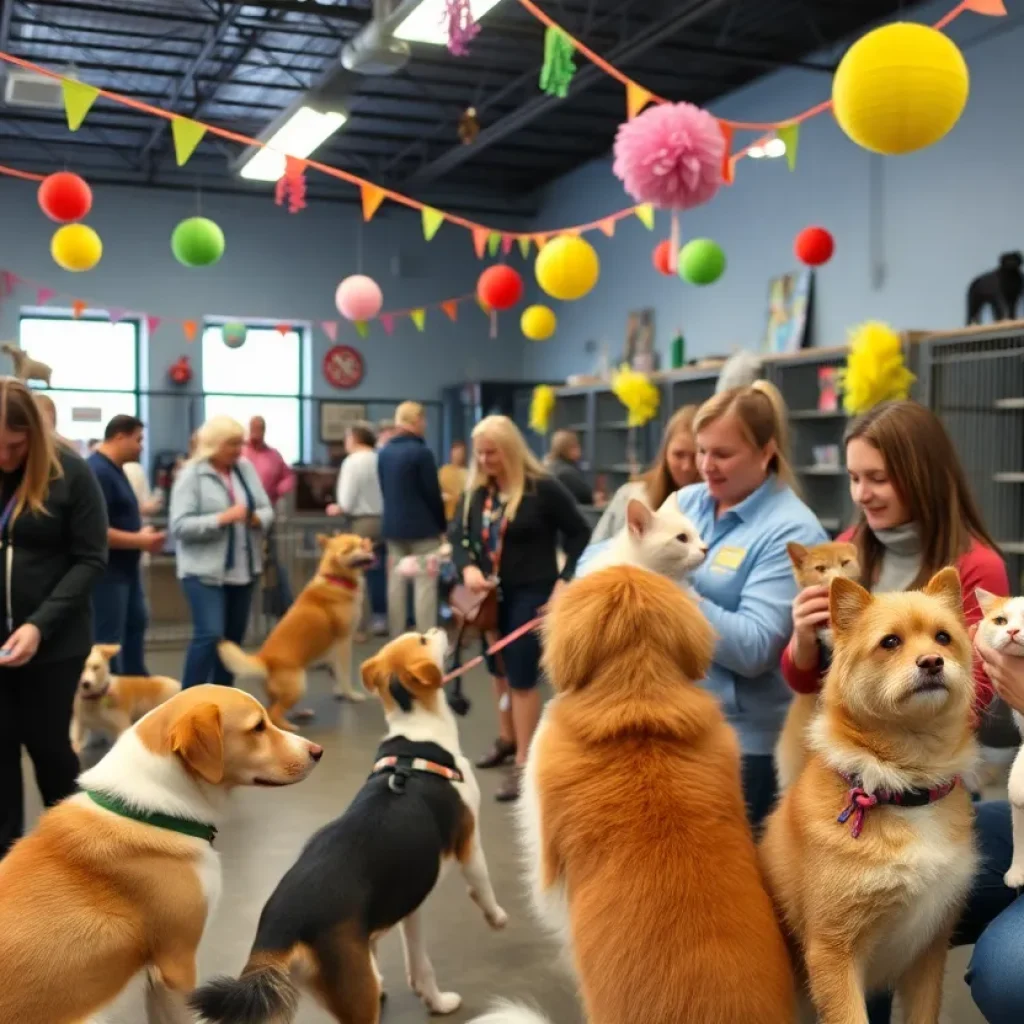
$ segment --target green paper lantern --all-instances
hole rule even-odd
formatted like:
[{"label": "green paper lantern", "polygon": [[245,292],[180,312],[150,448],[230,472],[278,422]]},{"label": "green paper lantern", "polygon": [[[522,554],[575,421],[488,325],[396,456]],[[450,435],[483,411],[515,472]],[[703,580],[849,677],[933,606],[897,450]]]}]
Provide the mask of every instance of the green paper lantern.
[{"label": "green paper lantern", "polygon": [[720,278],[726,267],[726,257],[721,247],[711,239],[693,239],[682,247],[678,256],[678,272],[680,277],[688,283],[700,286],[712,284]]},{"label": "green paper lantern", "polygon": [[197,268],[209,266],[218,262],[224,253],[225,239],[222,230],[215,222],[203,217],[193,217],[181,221],[175,228],[171,238],[171,248],[175,259],[186,267]]},{"label": "green paper lantern", "polygon": [[247,329],[245,325],[241,323],[234,322],[232,323],[225,323],[222,327],[222,339],[224,343],[228,348],[235,349],[240,348],[246,340],[247,334]]}]

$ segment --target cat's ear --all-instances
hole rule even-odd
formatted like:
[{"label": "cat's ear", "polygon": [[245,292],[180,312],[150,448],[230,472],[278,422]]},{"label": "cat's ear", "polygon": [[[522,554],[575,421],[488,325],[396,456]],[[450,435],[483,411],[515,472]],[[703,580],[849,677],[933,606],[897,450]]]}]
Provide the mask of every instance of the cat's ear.
[{"label": "cat's ear", "polygon": [[654,513],[641,501],[637,499],[631,499],[628,503],[626,511],[626,523],[630,536],[638,540],[643,538],[649,531],[654,521]]},{"label": "cat's ear", "polygon": [[978,586],[974,591],[975,598],[983,614],[987,615],[999,599],[997,596]]},{"label": "cat's ear", "polygon": [[807,555],[808,552],[806,547],[799,542],[787,542],[786,549],[792,564],[795,568],[799,569]]}]

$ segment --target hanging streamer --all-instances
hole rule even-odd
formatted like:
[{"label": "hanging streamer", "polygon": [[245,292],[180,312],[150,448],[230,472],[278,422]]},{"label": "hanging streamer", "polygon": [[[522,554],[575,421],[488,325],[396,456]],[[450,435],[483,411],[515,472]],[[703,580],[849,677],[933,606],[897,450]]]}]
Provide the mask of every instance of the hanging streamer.
[{"label": "hanging streamer", "polygon": [[475,20],[472,9],[470,0],[445,0],[446,8],[444,16],[447,32],[447,45],[450,52],[455,56],[465,56],[469,54],[468,45],[479,33],[480,27]]},{"label": "hanging streamer", "polygon": [[575,47],[567,33],[556,27],[548,27],[545,33],[544,61],[539,80],[539,88],[546,94],[560,98],[565,98],[576,70],[574,62]]}]

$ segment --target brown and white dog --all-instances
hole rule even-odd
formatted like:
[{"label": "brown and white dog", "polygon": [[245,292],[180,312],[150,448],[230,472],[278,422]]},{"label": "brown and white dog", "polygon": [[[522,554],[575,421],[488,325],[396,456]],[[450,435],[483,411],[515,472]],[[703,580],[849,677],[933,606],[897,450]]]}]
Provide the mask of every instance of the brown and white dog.
[{"label": "brown and white dog", "polygon": [[74,702],[71,731],[72,746],[76,753],[81,753],[88,734],[97,734],[115,740],[140,718],[180,692],[182,686],[178,681],[165,677],[143,677],[117,676],[111,673],[110,661],[120,652],[120,645],[95,644],[84,664]]},{"label": "brown and white dog", "polygon": [[457,993],[440,991],[425,945],[420,910],[447,864],[458,863],[474,900],[493,929],[503,928],[507,919],[493,892],[477,826],[480,794],[469,763],[460,750],[456,722],[440,686],[447,643],[444,632],[434,628],[426,634],[407,634],[394,640],[361,667],[364,682],[384,703],[388,728],[370,776],[343,815],[316,832],[264,907],[250,956],[240,978],[217,978],[196,992],[191,1002],[203,1020],[220,1024],[278,1024],[295,1019],[301,990],[309,992],[342,1024],[378,1024],[382,984],[373,952],[378,938],[397,924],[401,927],[409,984],[434,1014],[454,1013],[462,1001]]},{"label": "brown and white dog", "polygon": [[[520,812],[535,911],[571,954],[588,1022],[595,1024],[667,1024],[686,1021],[725,1024],[790,1024],[796,1008],[789,953],[761,878],[741,791],[739,747],[716,700],[697,684],[710,667],[715,635],[695,604],[675,583],[640,568],[620,566],[600,570],[570,584],[555,600],[545,625],[544,667],[556,691],[531,745]],[[526,1009],[505,1004],[476,1024],[543,1024],[543,1018]]]},{"label": "brown and white dog", "polygon": [[220,865],[213,841],[230,790],[239,785],[284,786],[304,780],[322,754],[322,748],[274,728],[258,701],[237,689],[206,684],[183,691],[140,720],[119,738],[110,752],[79,780],[83,791],[45,813],[35,831],[16,844],[0,864],[0,1020],[6,1024],[82,1024],[116,998],[136,973],[148,971],[147,1007],[149,1024],[188,1024],[186,997],[196,986],[196,951],[220,891]]},{"label": "brown and white dog", "polygon": [[770,889],[805,968],[811,997],[821,1024],[867,1024],[866,996],[895,986],[908,1024],[938,1024],[947,945],[975,873],[971,798],[961,778],[972,771],[977,752],[972,727],[972,649],[964,622],[957,570],[948,567],[936,574],[922,591],[872,595],[851,580],[836,577],[830,584],[830,616],[836,644],[819,711],[809,730],[810,758],[767,822],[760,853]]},{"label": "brown and white dog", "polygon": [[223,641],[218,645],[218,653],[225,666],[236,676],[263,679],[267,688],[270,719],[280,728],[291,731],[296,728],[284,717],[305,695],[307,669],[327,659],[333,670],[336,696],[358,702],[366,698],[352,686],[352,636],[360,613],[363,572],[374,563],[371,540],[352,535],[342,534],[331,537],[320,535],[317,539],[322,551],[317,573],[271,632],[258,653],[250,656],[234,643]]}]

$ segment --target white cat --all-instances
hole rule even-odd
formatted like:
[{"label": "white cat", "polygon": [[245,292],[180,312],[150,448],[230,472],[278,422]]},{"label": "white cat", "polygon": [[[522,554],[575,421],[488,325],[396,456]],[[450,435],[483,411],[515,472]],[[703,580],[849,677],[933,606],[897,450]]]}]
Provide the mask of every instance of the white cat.
[{"label": "white cat", "polygon": [[[1007,655],[1024,658],[1024,597],[1002,598],[977,587],[974,594],[984,615],[978,626],[978,636],[990,647]],[[1015,758],[1009,777],[1008,794],[1012,812],[1013,856],[1011,867],[1004,877],[1005,884],[1011,888],[1024,888],[1024,746]],[[1013,710],[1013,717],[1020,733],[1024,738],[1024,715]]]},{"label": "white cat", "polygon": [[611,540],[605,548],[584,562],[575,574],[579,577],[614,565],[633,565],[679,581],[703,562],[708,549],[694,524],[679,509],[676,495],[672,493],[655,513],[641,499],[633,498],[627,503],[626,524]]}]

